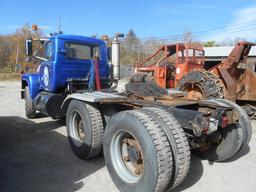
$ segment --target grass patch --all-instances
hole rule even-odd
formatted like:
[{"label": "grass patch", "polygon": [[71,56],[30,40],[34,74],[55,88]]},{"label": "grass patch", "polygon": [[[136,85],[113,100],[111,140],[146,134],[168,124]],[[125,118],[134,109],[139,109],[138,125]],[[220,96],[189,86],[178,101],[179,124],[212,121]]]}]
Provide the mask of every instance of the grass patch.
[{"label": "grass patch", "polygon": [[7,81],[14,80],[12,81],[19,80],[20,80],[20,73],[0,73],[0,81]]}]

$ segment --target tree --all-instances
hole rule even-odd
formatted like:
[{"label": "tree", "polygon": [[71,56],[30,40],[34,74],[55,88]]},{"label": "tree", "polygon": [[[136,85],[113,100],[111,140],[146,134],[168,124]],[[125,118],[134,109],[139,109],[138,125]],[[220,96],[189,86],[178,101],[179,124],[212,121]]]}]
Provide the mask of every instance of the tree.
[{"label": "tree", "polygon": [[[0,72],[11,72],[15,71],[16,57],[18,57],[18,63],[23,67],[21,68],[25,68],[25,66],[34,66],[34,63],[29,63],[26,61],[26,57],[24,49],[25,45],[25,39],[32,38],[38,38],[42,37],[43,33],[43,32],[40,28],[36,31],[31,31],[29,25],[30,24],[24,24],[22,27],[17,29],[15,33],[7,35],[4,35],[0,36]],[[17,56],[17,48],[20,50]]]},{"label": "tree", "polygon": [[203,46],[206,47],[214,47],[215,45],[215,41],[206,41],[208,42],[203,42]]},{"label": "tree", "polygon": [[136,35],[133,29],[130,29],[127,34],[126,34],[124,39],[121,44],[121,63],[124,64],[134,64],[140,61],[141,60],[141,56],[143,47],[142,44],[139,39]]},{"label": "tree", "polygon": [[189,29],[185,29],[185,31],[183,35],[183,39],[184,43],[192,43],[193,42],[192,33]]}]

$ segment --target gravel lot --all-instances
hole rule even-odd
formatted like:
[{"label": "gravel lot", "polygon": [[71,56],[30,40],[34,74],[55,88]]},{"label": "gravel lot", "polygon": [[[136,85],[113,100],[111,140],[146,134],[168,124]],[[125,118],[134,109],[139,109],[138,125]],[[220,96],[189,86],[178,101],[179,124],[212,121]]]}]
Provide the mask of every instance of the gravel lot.
[{"label": "gravel lot", "polygon": [[[24,109],[24,101],[20,99],[20,86],[19,82],[0,82],[0,192],[9,192],[16,191],[23,192],[43,191],[66,192],[76,191],[85,192],[114,192],[118,191],[112,181],[106,169],[103,156],[93,160],[87,161],[83,161],[77,158],[72,152],[67,140],[66,134],[65,123],[60,121],[54,121],[49,118],[45,118],[37,119],[32,121],[25,118]],[[242,157],[236,157],[232,162],[211,164],[207,161],[204,161],[195,156],[192,157],[192,163],[190,173],[182,185],[174,191],[188,191],[207,192],[228,191],[236,192],[247,191],[245,192],[255,191],[256,187],[256,140],[256,125],[253,121],[253,137],[250,144]]]}]

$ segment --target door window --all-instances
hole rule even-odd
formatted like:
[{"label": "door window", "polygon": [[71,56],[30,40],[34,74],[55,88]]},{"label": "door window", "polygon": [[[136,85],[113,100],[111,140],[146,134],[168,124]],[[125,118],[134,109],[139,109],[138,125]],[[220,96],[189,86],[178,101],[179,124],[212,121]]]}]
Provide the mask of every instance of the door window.
[{"label": "door window", "polygon": [[68,59],[73,59],[84,60],[93,59],[95,55],[96,56],[99,57],[99,47],[94,45],[77,44],[73,43],[67,43],[66,46],[67,51],[67,55],[66,55]]}]

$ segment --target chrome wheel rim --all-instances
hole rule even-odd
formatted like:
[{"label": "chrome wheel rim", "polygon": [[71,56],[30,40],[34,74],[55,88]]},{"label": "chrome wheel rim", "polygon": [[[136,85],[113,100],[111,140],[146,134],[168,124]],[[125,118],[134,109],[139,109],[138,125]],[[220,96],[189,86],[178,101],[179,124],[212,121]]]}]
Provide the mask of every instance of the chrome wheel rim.
[{"label": "chrome wheel rim", "polygon": [[110,146],[110,151],[112,164],[116,172],[122,180],[123,180],[128,183],[136,183],[140,179],[143,174],[144,163],[143,158],[143,154],[139,143],[136,138],[129,133],[128,132],[120,131],[112,138]]},{"label": "chrome wheel rim", "polygon": [[85,131],[84,128],[84,123],[80,114],[78,111],[74,111],[72,112],[71,121],[71,135],[75,145],[77,146],[81,146],[83,143],[86,137]]}]

